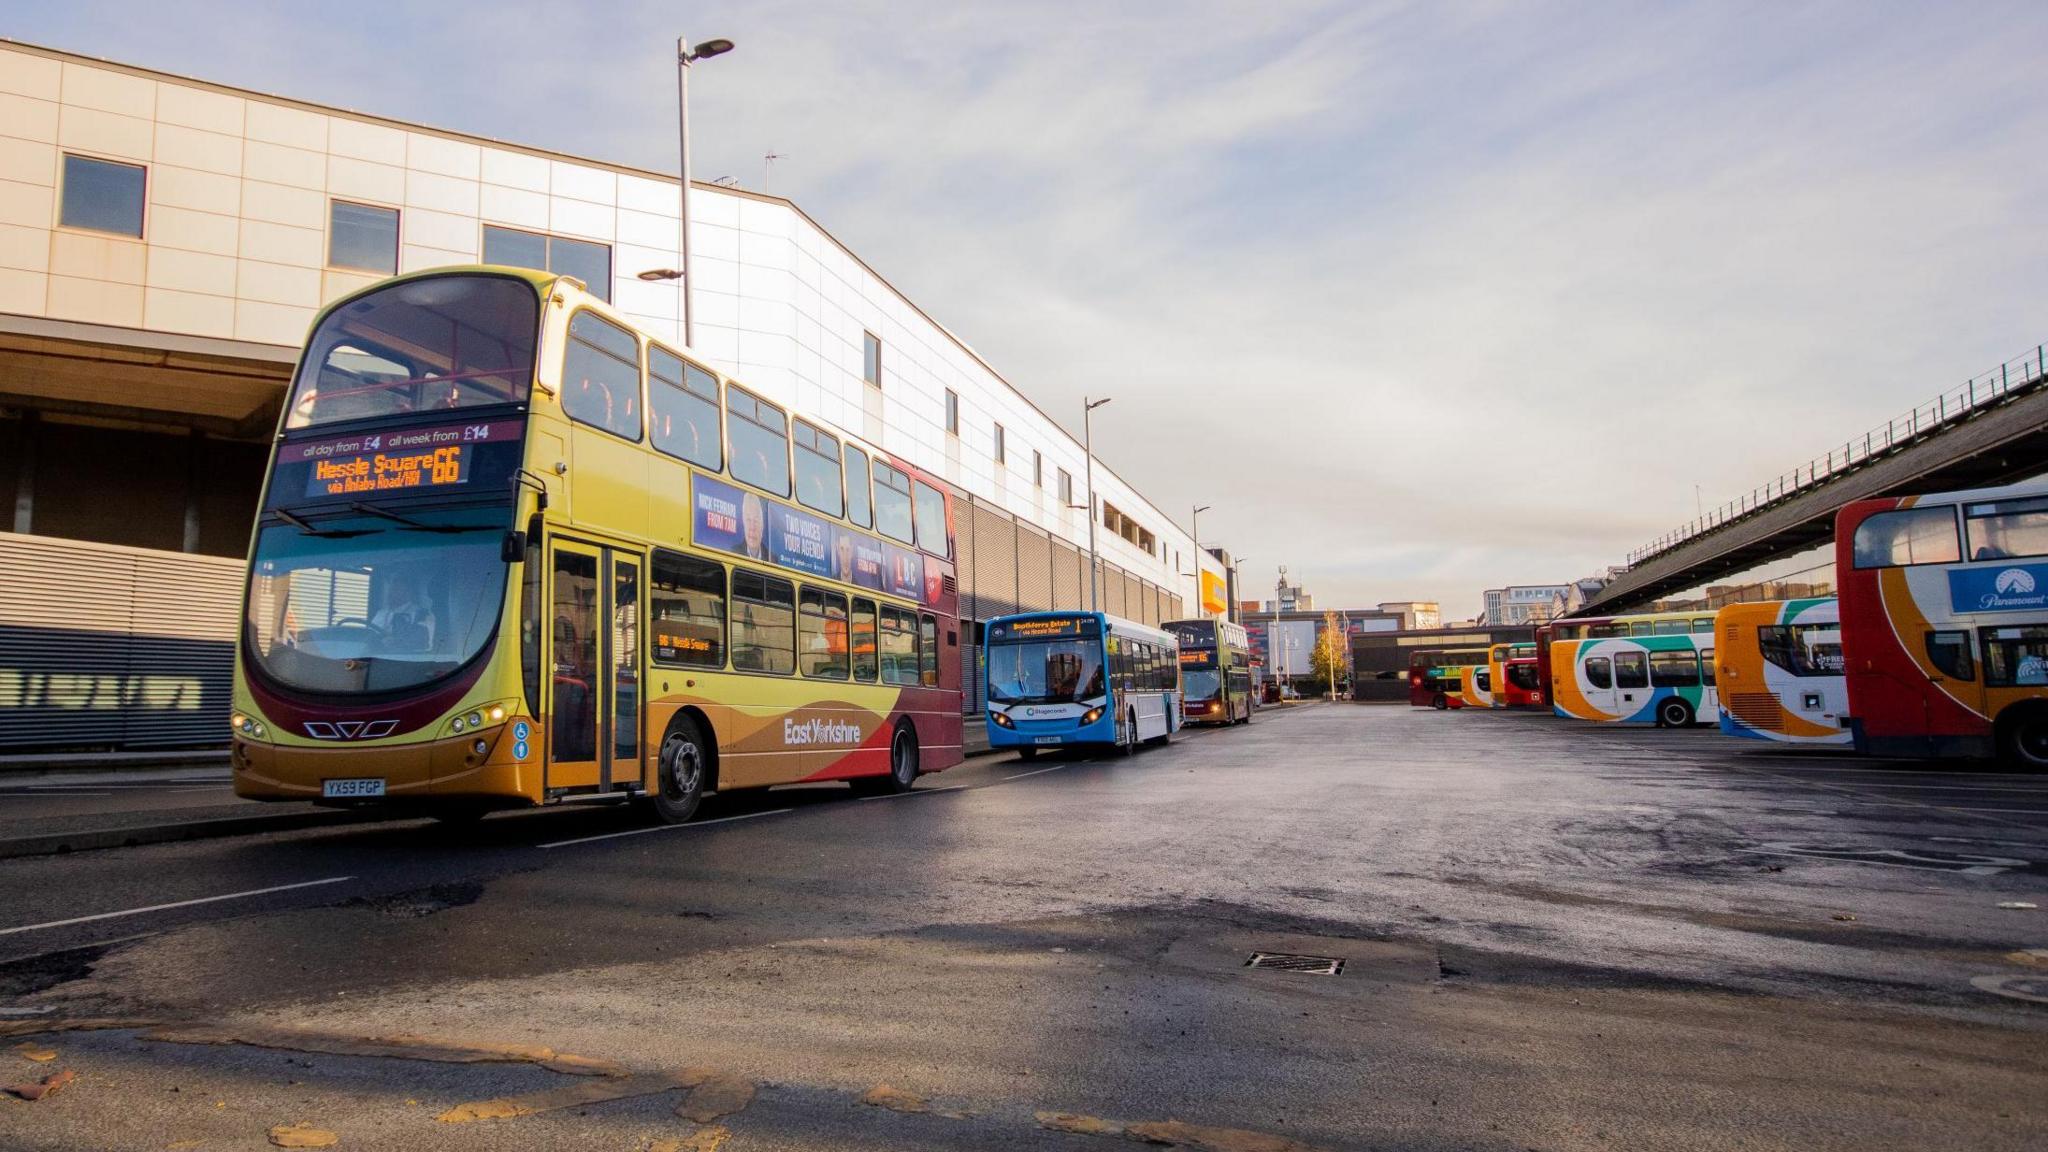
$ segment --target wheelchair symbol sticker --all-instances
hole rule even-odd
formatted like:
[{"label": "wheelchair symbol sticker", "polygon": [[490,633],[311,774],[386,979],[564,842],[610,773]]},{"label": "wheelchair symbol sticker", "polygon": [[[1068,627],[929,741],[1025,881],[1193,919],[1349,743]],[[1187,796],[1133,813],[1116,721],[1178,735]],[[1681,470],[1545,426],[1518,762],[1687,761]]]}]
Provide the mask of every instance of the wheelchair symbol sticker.
[{"label": "wheelchair symbol sticker", "polygon": [[[522,720],[516,723],[513,728],[513,736],[516,742],[523,743],[529,739],[530,731],[528,723]],[[519,754],[523,759],[525,754],[522,750]]]}]

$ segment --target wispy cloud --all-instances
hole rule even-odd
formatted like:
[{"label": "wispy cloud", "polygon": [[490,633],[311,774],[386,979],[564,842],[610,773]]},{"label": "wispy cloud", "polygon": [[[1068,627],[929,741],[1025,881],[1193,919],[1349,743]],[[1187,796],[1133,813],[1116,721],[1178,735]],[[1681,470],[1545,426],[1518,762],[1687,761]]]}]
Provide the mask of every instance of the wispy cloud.
[{"label": "wispy cloud", "polygon": [[741,42],[693,85],[698,171],[760,184],[764,152],[781,152],[772,190],[792,196],[1056,414],[1088,392],[1119,397],[1098,437],[1110,462],[1168,509],[1205,501],[1204,536],[1306,576],[1331,601],[1437,596],[1466,613],[1486,585],[1562,579],[1597,569],[1691,514],[1695,482],[1711,503],[2047,336],[2048,237],[2034,221],[2048,194],[2048,114],[2031,61],[2048,58],[2048,12],[2033,4],[1676,4],[1026,3],[933,5],[769,3],[362,5],[340,10],[285,5],[81,3],[16,16],[14,35],[310,98],[662,168],[674,161],[668,46],[679,29]]}]

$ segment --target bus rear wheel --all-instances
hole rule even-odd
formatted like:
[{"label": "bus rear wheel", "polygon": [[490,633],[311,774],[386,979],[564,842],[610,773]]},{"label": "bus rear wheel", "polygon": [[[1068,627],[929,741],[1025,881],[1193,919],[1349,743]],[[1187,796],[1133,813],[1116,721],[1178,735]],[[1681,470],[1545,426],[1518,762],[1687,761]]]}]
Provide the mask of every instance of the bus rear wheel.
[{"label": "bus rear wheel", "polygon": [[687,716],[679,716],[671,723],[661,746],[658,759],[659,773],[658,785],[651,799],[653,811],[663,823],[676,824],[687,822],[695,813],[704,794],[709,757],[704,738],[696,723]]},{"label": "bus rear wheel", "polygon": [[884,775],[858,778],[850,782],[856,793],[869,796],[902,794],[912,789],[919,774],[919,752],[915,734],[908,723],[899,724],[892,738],[890,748],[890,771]]},{"label": "bus rear wheel", "polygon": [[1659,703],[1656,715],[1657,726],[1668,728],[1682,728],[1692,726],[1694,717],[1693,709],[1687,701],[1677,698],[1671,698]]},{"label": "bus rear wheel", "polygon": [[1448,699],[1446,694],[1439,692],[1432,697],[1430,705],[1434,710],[1446,710],[1448,707]]},{"label": "bus rear wheel", "polygon": [[2019,710],[2008,719],[2001,718],[1998,746],[2001,760],[2010,768],[2036,773],[2048,772],[2048,708],[2031,707]]}]

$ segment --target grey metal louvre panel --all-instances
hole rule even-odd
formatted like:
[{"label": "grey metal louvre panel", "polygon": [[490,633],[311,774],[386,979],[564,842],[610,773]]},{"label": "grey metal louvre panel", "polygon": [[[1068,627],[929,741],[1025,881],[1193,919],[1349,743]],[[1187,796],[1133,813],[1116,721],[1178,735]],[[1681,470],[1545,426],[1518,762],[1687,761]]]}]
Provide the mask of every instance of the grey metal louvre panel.
[{"label": "grey metal louvre panel", "polygon": [[1052,554],[1051,558],[1053,607],[1057,610],[1078,610],[1086,607],[1085,556],[1070,544],[1056,540],[1051,542]]},{"label": "grey metal louvre panel", "polygon": [[1051,542],[1045,534],[1029,526],[1020,524],[1017,537],[1018,598],[1021,611],[1048,611],[1053,609],[1051,554]]},{"label": "grey metal louvre panel", "polygon": [[955,563],[959,595],[961,682],[963,713],[972,714],[980,710],[980,686],[977,676],[979,665],[975,640],[976,601],[975,594],[975,539],[976,523],[965,496],[960,496],[955,503]]},{"label": "grey metal louvre panel", "polygon": [[1125,583],[1125,600],[1128,617],[1135,621],[1149,624],[1156,623],[1156,616],[1151,620],[1146,619],[1147,611],[1144,601],[1143,593],[1144,583],[1132,573],[1126,572],[1124,577]]},{"label": "grey metal louvre panel", "polygon": [[224,744],[230,706],[233,648],[243,565],[240,561],[0,532],[0,749]]},{"label": "grey metal louvre panel", "polygon": [[1156,627],[1161,621],[1159,613],[1159,588],[1149,582],[1143,582],[1140,589],[1141,601],[1144,613],[1143,622]]},{"label": "grey metal louvre panel", "polygon": [[1124,603],[1124,587],[1122,570],[1113,564],[1103,561],[1100,566],[1101,600],[1101,611],[1127,619]]},{"label": "grey metal louvre panel", "polygon": [[1017,585],[1016,524],[1008,515],[977,502],[973,508],[976,530],[976,579],[977,615],[983,620],[1017,612],[1016,589]]}]

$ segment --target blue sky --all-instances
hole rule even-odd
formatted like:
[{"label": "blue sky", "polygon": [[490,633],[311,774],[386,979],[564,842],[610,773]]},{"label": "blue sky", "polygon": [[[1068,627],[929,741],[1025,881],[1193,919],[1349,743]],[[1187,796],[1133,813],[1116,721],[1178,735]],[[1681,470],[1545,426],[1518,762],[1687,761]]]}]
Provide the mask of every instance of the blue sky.
[{"label": "blue sky", "polygon": [[765,152],[781,153],[768,190],[791,197],[1056,415],[1093,393],[1117,397],[1096,426],[1103,457],[1169,511],[1207,502],[1202,535],[1249,556],[1248,582],[1285,563],[1328,603],[1440,597],[1450,615],[1470,615],[1484,586],[1558,581],[1592,572],[1693,515],[1695,483],[1710,506],[2047,338],[2048,106],[2038,82],[2048,51],[2048,7],[2039,4],[1005,3],[388,4],[74,3],[10,11],[7,36],[425,123],[663,169],[674,163],[670,46],[678,31],[740,43],[693,82],[696,172],[761,187]]}]

